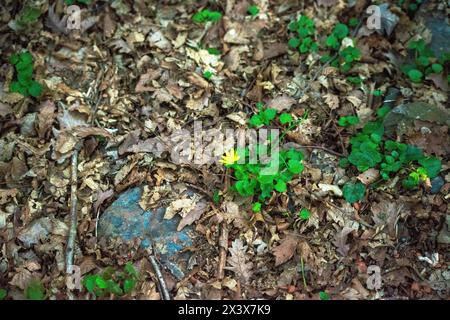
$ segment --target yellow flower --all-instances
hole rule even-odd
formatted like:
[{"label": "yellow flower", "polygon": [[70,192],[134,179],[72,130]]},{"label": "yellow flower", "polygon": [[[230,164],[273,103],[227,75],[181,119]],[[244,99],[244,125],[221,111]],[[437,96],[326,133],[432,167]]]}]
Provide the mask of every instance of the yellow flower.
[{"label": "yellow flower", "polygon": [[221,160],[219,160],[219,162],[225,165],[230,165],[234,163],[240,159],[240,156],[235,151],[233,147],[232,149],[231,149],[223,155]]}]

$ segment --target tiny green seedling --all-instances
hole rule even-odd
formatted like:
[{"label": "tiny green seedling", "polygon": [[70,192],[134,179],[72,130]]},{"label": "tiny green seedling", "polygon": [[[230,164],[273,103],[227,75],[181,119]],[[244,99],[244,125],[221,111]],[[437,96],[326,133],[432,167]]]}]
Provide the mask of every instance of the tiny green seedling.
[{"label": "tiny green seedling", "polygon": [[338,125],[343,127],[347,127],[355,125],[359,123],[359,117],[355,116],[342,116],[344,117],[340,117],[340,118],[338,121]]},{"label": "tiny green seedling", "polygon": [[323,292],[325,291],[321,291],[320,290],[319,295],[320,300],[330,300],[330,298],[328,294],[329,293]]},{"label": "tiny green seedling", "polygon": [[339,67],[342,72],[348,72],[353,67],[353,63],[359,60],[360,60],[361,56],[362,56],[360,50],[356,47],[352,46],[348,46],[342,50],[339,51],[339,58],[330,64],[333,66]]},{"label": "tiny green seedling", "polygon": [[7,291],[5,289],[1,288],[0,289],[0,300],[4,300],[5,299],[7,295]]},{"label": "tiny green seedling", "polygon": [[40,281],[36,279],[32,279],[28,284],[25,290],[25,297],[29,300],[45,300],[46,298],[46,290],[41,281]]},{"label": "tiny green seedling", "polygon": [[338,50],[341,44],[341,41],[349,34],[349,30],[348,28],[345,24],[339,23],[334,27],[334,28],[331,35],[327,37],[326,42],[326,46],[327,46],[335,50]]},{"label": "tiny green seedling", "polygon": [[358,86],[362,84],[363,82],[362,78],[358,76],[349,76],[345,79],[350,83]]},{"label": "tiny green seedling", "polygon": [[350,182],[348,182],[344,185],[343,190],[343,194],[346,201],[352,204],[361,200],[364,198],[366,187],[365,189],[365,185],[359,182],[354,183]]},{"label": "tiny green seedling", "polygon": [[379,97],[383,95],[383,91],[381,89],[377,89],[373,91],[372,94],[374,96]]},{"label": "tiny green seedling", "polygon": [[354,18],[350,18],[348,22],[348,25],[353,28],[358,26],[360,21],[359,20],[359,19],[352,17]]},{"label": "tiny green seedling", "polygon": [[203,76],[206,80],[210,80],[212,78],[213,74],[211,71],[208,70],[203,72]]},{"label": "tiny green seedling", "polygon": [[10,92],[17,92],[25,96],[29,96],[38,97],[41,95],[43,90],[41,85],[36,81],[32,79],[33,67],[33,58],[31,54],[27,51],[22,52],[17,54],[13,54],[9,59],[10,63],[14,65],[16,72],[17,76],[17,80],[11,82],[10,87]]},{"label": "tiny green seedling", "polygon": [[209,54],[215,55],[219,55],[219,57],[222,53],[219,49],[215,48],[208,48],[207,50]]},{"label": "tiny green seedling", "polygon": [[258,15],[260,11],[258,7],[259,6],[253,5],[252,5],[248,7],[248,10],[247,10],[250,15],[253,16],[253,17]]},{"label": "tiny green seedling", "polygon": [[209,9],[205,9],[198,12],[193,15],[192,20],[197,23],[216,22],[217,22],[222,18],[222,14],[218,11],[210,11]]},{"label": "tiny green seedling", "polygon": [[219,191],[220,190],[215,190],[213,194],[213,202],[215,205],[219,205],[220,203],[221,197]]},{"label": "tiny green seedling", "polygon": [[278,110],[270,108],[264,109],[263,110],[262,105],[258,105],[259,111],[259,112],[251,117],[249,121],[249,125],[252,127],[259,127],[263,125],[269,125],[271,121],[275,118],[277,111]]},{"label": "tiny green seedling", "polygon": [[279,118],[281,124],[288,124],[292,122],[293,120],[293,116],[292,118],[291,114],[287,113],[282,113]]},{"label": "tiny green seedling", "polygon": [[261,209],[262,206],[260,202],[257,202],[253,204],[252,207],[252,211],[256,213],[260,212],[261,210]]},{"label": "tiny green seedling", "polygon": [[306,208],[302,208],[300,212],[298,214],[299,218],[303,220],[308,220],[310,217],[311,216],[311,212],[307,209]]},{"label": "tiny green seedling", "polygon": [[86,289],[97,297],[102,297],[108,294],[112,294],[120,296],[131,293],[135,287],[138,279],[138,274],[131,262],[127,262],[123,272],[119,272],[110,267],[106,268],[101,274],[88,275],[84,277],[82,282]]}]

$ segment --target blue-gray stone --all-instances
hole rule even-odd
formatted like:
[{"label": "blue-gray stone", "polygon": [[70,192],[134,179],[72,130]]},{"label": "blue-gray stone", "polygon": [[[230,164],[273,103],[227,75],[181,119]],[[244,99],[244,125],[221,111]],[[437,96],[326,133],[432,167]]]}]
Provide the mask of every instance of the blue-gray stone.
[{"label": "blue-gray stone", "polygon": [[445,183],[444,179],[440,176],[437,176],[431,180],[431,189],[430,193],[432,194],[436,194],[440,192],[441,189]]},{"label": "blue-gray stone", "polygon": [[430,29],[432,36],[430,46],[433,51],[438,58],[444,53],[447,52],[450,45],[450,26],[446,19],[448,19],[444,11],[430,10],[428,6],[425,4],[420,7],[418,14],[418,18],[424,19],[425,24],[428,29]]},{"label": "blue-gray stone", "polygon": [[136,187],[128,190],[121,194],[105,211],[100,217],[98,232],[99,237],[112,238],[120,238],[126,241],[131,241],[137,238],[141,239],[141,246],[145,248],[152,245],[161,261],[171,272],[173,275],[179,279],[183,278],[186,270],[186,265],[190,255],[185,249],[193,245],[193,240],[194,232],[190,226],[185,227],[180,231],[176,231],[181,218],[177,216],[169,220],[163,218],[166,208],[160,207],[152,211],[146,211],[141,208],[139,204],[142,192],[141,187]]}]

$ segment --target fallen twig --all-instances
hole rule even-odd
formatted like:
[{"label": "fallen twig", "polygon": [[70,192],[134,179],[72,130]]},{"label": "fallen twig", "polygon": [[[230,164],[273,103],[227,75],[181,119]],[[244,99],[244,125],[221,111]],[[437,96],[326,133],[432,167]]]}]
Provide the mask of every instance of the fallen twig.
[{"label": "fallen twig", "polygon": [[77,176],[78,158],[79,151],[81,148],[81,141],[75,147],[71,159],[71,186],[70,209],[70,226],[67,243],[66,252],[66,273],[71,273],[72,269],[74,253],[74,247],[77,230],[77,184],[78,180]]},{"label": "fallen twig", "polygon": [[221,234],[219,240],[220,253],[219,254],[219,263],[218,267],[217,276],[220,280],[224,278],[224,271],[226,263],[226,259],[228,248],[228,229],[226,225],[226,222],[224,221],[221,226]]},{"label": "fallen twig", "polygon": [[158,281],[158,284],[163,300],[171,300],[170,294],[166,284],[162,273],[158,263],[156,259],[152,253],[148,252],[150,263],[151,263]]}]

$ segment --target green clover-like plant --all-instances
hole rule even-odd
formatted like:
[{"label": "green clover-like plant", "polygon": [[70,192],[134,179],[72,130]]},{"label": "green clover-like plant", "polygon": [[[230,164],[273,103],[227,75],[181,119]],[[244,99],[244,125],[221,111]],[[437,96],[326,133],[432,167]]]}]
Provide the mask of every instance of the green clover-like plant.
[{"label": "green clover-like plant", "polygon": [[[264,201],[269,198],[275,192],[282,193],[287,191],[287,184],[296,176],[300,174],[305,169],[302,163],[303,155],[300,151],[295,149],[272,151],[269,159],[267,156],[272,147],[273,143],[281,143],[285,137],[285,133],[294,128],[304,118],[294,121],[291,115],[286,113],[280,115],[278,119],[281,124],[286,126],[283,132],[280,136],[269,136],[266,141],[260,142],[250,150],[250,146],[236,151],[240,161],[231,161],[226,163],[225,166],[232,171],[235,181],[232,187],[240,196],[247,197],[252,197],[257,196],[257,200],[252,206],[253,212],[260,212]],[[257,127],[264,125],[269,126],[275,119],[278,112],[274,109],[267,109],[263,108],[262,104],[258,104],[259,112],[251,117],[249,123],[250,126]]]},{"label": "green clover-like plant", "polygon": [[134,289],[138,280],[139,276],[132,263],[131,262],[127,262],[124,267],[122,272],[120,272],[111,267],[107,267],[101,274],[86,275],[83,279],[82,282],[87,291],[93,294],[97,297],[102,297],[108,294],[113,294],[117,296],[122,296],[131,293]]},{"label": "green clover-like plant", "polygon": [[5,299],[7,295],[7,291],[5,289],[1,288],[0,289],[0,300],[4,300]]},{"label": "green clover-like plant", "polygon": [[28,51],[24,51],[19,53],[12,55],[9,60],[15,67],[17,78],[17,80],[11,82],[10,87],[10,92],[17,92],[25,96],[29,96],[38,97],[42,94],[43,89],[41,84],[40,84],[32,78],[33,70],[33,57]]},{"label": "green clover-like plant", "polygon": [[341,126],[346,127],[355,125],[359,123],[359,117],[355,116],[342,116],[344,117],[340,117],[340,118],[338,121],[338,125]]},{"label": "green clover-like plant", "polygon": [[365,185],[360,182],[352,183],[353,182],[348,182],[344,185],[343,190],[343,194],[346,201],[352,204],[356,202],[358,202],[364,198],[365,193],[366,189]]},{"label": "green clover-like plant", "polygon": [[222,17],[222,13],[218,11],[212,11],[208,9],[204,9],[196,13],[192,16],[192,20],[197,23],[216,22],[218,22]]},{"label": "green clover-like plant", "polygon": [[304,15],[303,15],[296,21],[292,22],[288,25],[288,29],[292,32],[297,33],[297,36],[293,37],[288,40],[288,46],[293,49],[298,49],[300,53],[315,52],[320,48],[315,40],[315,25],[313,20]]},{"label": "green clover-like plant", "polygon": [[213,74],[214,73],[208,70],[203,72],[203,76],[206,80],[210,80],[212,78]]},{"label": "green clover-like plant", "polygon": [[298,214],[299,218],[303,220],[308,220],[310,217],[311,216],[311,212],[307,209],[306,208],[302,208],[300,212]]},{"label": "green clover-like plant", "polygon": [[[395,175],[410,172],[407,177],[402,180],[402,184],[405,189],[413,189],[417,187],[428,178],[432,179],[438,175],[442,167],[440,158],[425,156],[421,149],[415,146],[402,143],[397,141],[383,139],[384,133],[383,119],[390,110],[390,106],[384,105],[377,110],[378,119],[366,123],[363,128],[350,139],[351,151],[348,157],[340,160],[339,165],[343,168],[349,168],[352,164],[359,172],[364,172],[369,169],[374,168],[379,170],[381,178],[386,181]],[[341,120],[341,125],[348,125],[348,120]],[[411,172],[411,167],[418,166],[418,167]]]},{"label": "green clover-like plant", "polygon": [[418,40],[408,42],[408,49],[411,50],[414,56],[414,63],[410,63],[402,65],[401,68],[402,72],[407,75],[411,82],[418,84],[423,82],[424,78],[432,74],[439,74],[444,72],[444,66],[449,59],[449,53],[444,53],[439,60],[437,59],[434,53],[431,49],[425,42],[422,38]]},{"label": "green clover-like plant", "polygon": [[260,106],[259,104],[259,112],[251,117],[249,121],[249,125],[252,127],[259,127],[263,125],[268,125],[272,122],[271,121],[275,119],[277,113],[277,109],[270,108],[264,109],[261,104]]},{"label": "green clover-like plant", "polygon": [[253,16],[253,17],[258,15],[260,11],[257,5],[250,5],[247,10],[250,15]]},{"label": "green clover-like plant", "polygon": [[26,288],[25,289],[25,297],[29,300],[45,300],[46,298],[46,290],[42,283],[38,280],[36,279],[32,279],[28,284]]}]

